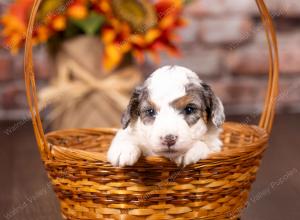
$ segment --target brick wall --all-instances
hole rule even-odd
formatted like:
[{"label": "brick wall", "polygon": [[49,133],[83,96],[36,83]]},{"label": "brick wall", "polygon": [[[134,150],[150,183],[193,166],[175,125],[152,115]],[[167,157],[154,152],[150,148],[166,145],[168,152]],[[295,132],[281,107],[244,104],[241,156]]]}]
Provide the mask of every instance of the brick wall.
[{"label": "brick wall", "polygon": [[[267,46],[263,30],[254,0],[196,0],[186,9],[185,14],[190,25],[181,31],[182,41],[179,45],[183,52],[183,57],[179,59],[164,57],[163,64],[179,64],[184,65],[199,73],[202,78],[210,83],[224,102],[228,114],[241,113],[253,114],[261,109],[267,82],[268,59]],[[280,94],[278,100],[278,110],[282,112],[300,112],[300,50],[296,47],[300,46],[300,30],[298,26],[300,19],[300,0],[266,0],[276,24],[278,32],[281,66]],[[11,56],[3,47],[0,51],[0,119],[14,119],[23,118],[27,107],[24,91],[23,74],[23,59],[22,54],[15,57]],[[47,56],[43,50],[37,50],[34,55],[35,59],[38,85],[42,86],[48,83],[50,77],[49,66]],[[4,4],[0,2],[0,11],[4,9]]]},{"label": "brick wall", "polygon": [[[26,119],[29,115],[26,99],[24,82],[23,73],[23,54],[22,52],[16,56],[12,56],[9,51],[5,48],[0,48],[0,120],[15,120]],[[35,51],[34,55],[35,67],[37,75],[37,83],[38,87],[44,86],[49,82],[50,76],[48,60],[47,55],[43,49],[40,48]],[[6,6],[11,0],[4,0],[0,2],[0,15],[4,12]],[[1,41],[0,45],[4,45]],[[1,25],[0,28],[1,31]]]},{"label": "brick wall", "polygon": [[[211,83],[217,92],[222,98],[228,113],[245,113],[249,114],[260,111],[266,90],[268,66],[268,54],[266,41],[263,27],[260,21],[260,17],[254,0],[196,0],[187,9],[185,13],[190,24],[182,33],[183,39],[181,45],[183,52],[183,59],[172,59],[168,58],[164,59],[164,63],[177,63],[185,65],[191,68],[200,74],[203,79]],[[278,110],[282,112],[300,112],[300,51],[298,47],[300,40],[300,0],[265,0],[271,11],[271,14],[275,22],[278,33],[280,56],[280,71],[281,73],[280,92],[278,100]]]},{"label": "brick wall", "polygon": [[[23,73],[23,54],[13,57],[6,51],[1,50],[0,53],[0,120],[3,119],[16,120],[26,118],[28,114],[28,108],[26,100]],[[43,86],[48,83],[49,79],[48,64],[46,54],[42,51],[35,51],[35,67],[37,75],[37,83],[38,87]]]}]

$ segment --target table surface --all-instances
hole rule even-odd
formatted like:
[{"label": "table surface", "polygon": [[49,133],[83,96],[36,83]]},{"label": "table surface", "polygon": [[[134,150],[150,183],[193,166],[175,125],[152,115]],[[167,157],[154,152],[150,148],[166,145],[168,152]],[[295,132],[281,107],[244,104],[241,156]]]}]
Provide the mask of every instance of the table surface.
[{"label": "table surface", "polygon": [[[0,219],[33,220],[61,220],[58,202],[54,194],[47,178],[40,159],[33,135],[31,124],[27,121],[5,123],[0,123],[0,141],[1,145],[0,158],[0,185],[1,189],[0,202]],[[265,155],[257,180],[253,186],[249,202],[249,206],[244,210],[242,220],[300,220],[300,214],[300,135],[299,131],[300,125],[300,115],[282,115],[277,117],[271,140],[270,145]],[[230,117],[230,119],[242,121],[248,116]]]}]

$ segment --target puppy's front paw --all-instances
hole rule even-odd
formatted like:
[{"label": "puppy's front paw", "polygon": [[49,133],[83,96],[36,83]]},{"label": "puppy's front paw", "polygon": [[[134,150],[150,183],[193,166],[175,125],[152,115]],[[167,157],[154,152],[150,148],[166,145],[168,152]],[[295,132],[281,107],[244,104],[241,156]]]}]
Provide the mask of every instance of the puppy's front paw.
[{"label": "puppy's front paw", "polygon": [[210,152],[210,151],[207,145],[203,142],[198,141],[200,142],[195,143],[193,147],[185,154],[183,161],[183,165],[185,166],[196,163],[197,162],[201,159],[206,159],[208,156]]},{"label": "puppy's front paw", "polygon": [[221,140],[218,138],[214,139],[214,140],[207,143],[207,144],[211,150],[212,151],[215,153],[220,152],[222,148],[223,144]]},{"label": "puppy's front paw", "polygon": [[135,164],[138,160],[141,155],[141,151],[140,148],[131,144],[128,144],[122,143],[122,145],[114,145],[113,143],[108,152],[108,161],[114,166],[122,167],[127,166],[131,166]]}]

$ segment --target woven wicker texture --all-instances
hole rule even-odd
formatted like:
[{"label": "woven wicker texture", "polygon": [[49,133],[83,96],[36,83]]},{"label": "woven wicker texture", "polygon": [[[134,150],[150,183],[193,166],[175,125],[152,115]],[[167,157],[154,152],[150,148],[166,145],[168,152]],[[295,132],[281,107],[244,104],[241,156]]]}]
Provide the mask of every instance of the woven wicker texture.
[{"label": "woven wicker texture", "polygon": [[114,131],[99,129],[88,129],[61,131],[52,132],[46,136],[49,143],[48,158],[45,162],[46,168],[53,183],[55,192],[61,201],[62,212],[71,219],[110,219],[118,219],[120,214],[127,219],[166,219],[182,217],[186,219],[193,219],[203,217],[210,219],[235,219],[246,202],[251,184],[254,180],[262,155],[267,143],[268,136],[263,130],[253,126],[244,126],[234,123],[225,123],[222,138],[225,144],[223,152],[213,155],[209,160],[203,160],[197,164],[184,168],[180,168],[163,158],[150,157],[141,159],[136,166],[122,169],[112,167],[105,161],[105,153],[114,134]]},{"label": "woven wicker texture", "polygon": [[269,82],[263,112],[258,126],[226,122],[221,137],[224,143],[222,152],[209,156],[210,158],[184,168],[178,167],[166,159],[159,157],[152,157],[142,158],[134,167],[118,168],[113,167],[106,161],[106,151],[116,131],[115,129],[77,129],[61,131],[55,131],[45,135],[43,130],[38,108],[32,60],[32,32],[37,11],[42,0],[36,0],[33,9],[28,29],[25,56],[25,78],[28,102],[31,111],[36,138],[41,155],[54,189],[60,201],[62,214],[65,219],[75,220],[92,219],[123,219],[134,220],[146,219],[150,220],[173,219],[221,219],[237,219],[240,215],[247,202],[249,191],[257,173],[263,153],[266,148],[274,119],[276,98],[278,90],[278,53],[276,37],[271,18],[263,0],[256,0],[266,31],[270,55],[270,61]]}]

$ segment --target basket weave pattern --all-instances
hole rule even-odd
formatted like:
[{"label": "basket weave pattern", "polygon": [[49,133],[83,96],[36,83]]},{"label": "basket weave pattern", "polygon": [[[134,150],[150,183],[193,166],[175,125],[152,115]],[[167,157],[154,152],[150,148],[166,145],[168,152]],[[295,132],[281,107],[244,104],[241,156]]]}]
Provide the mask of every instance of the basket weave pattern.
[{"label": "basket weave pattern", "polygon": [[222,152],[212,155],[207,159],[183,168],[178,167],[173,163],[161,157],[150,157],[142,158],[135,166],[123,168],[112,167],[106,160],[106,151],[116,131],[115,129],[77,129],[61,131],[55,131],[45,135],[39,113],[32,59],[32,35],[35,19],[41,0],[35,0],[28,28],[25,50],[25,78],[27,97],[32,117],[33,125],[40,153],[60,203],[63,217],[70,220],[99,219],[157,220],[166,219],[205,219],[210,220],[237,219],[240,215],[247,202],[249,191],[258,171],[262,155],[266,148],[274,120],[276,99],[278,91],[278,54],[277,41],[271,17],[265,5],[263,0],[256,0],[266,32],[269,48],[269,82],[263,112],[258,126],[227,122],[224,125],[221,137],[224,143]]},{"label": "basket weave pattern", "polygon": [[[46,136],[49,143],[49,152],[47,156],[52,159],[46,161],[46,167],[54,186],[55,191],[60,200],[63,214],[70,219],[119,219],[120,215],[126,219],[168,219],[182,217],[189,219],[205,217],[205,219],[235,219],[245,204],[251,184],[255,179],[262,155],[267,143],[268,136],[263,130],[256,127],[243,127],[243,134],[240,133],[241,124],[233,123],[225,123],[222,138],[225,144],[224,151],[214,155],[208,160],[204,160],[195,165],[184,168],[179,168],[163,159],[154,157],[140,160],[136,166],[124,169],[114,168],[106,163],[99,163],[99,158],[105,157],[105,153],[115,131],[96,129],[87,129],[52,132]],[[84,155],[79,153],[74,149],[84,150]],[[220,165],[220,157],[224,158]],[[229,155],[224,157],[224,153]]]}]

